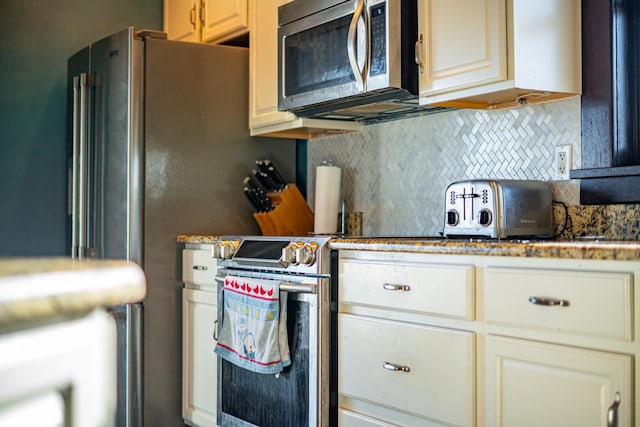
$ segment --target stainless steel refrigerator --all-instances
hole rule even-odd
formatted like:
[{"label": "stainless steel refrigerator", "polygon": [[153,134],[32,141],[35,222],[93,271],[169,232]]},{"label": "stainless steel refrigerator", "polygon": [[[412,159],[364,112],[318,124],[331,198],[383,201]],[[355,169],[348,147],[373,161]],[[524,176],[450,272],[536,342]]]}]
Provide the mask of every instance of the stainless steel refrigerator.
[{"label": "stainless steel refrigerator", "polygon": [[251,138],[248,129],[248,50],[244,48],[167,41],[161,32],[139,32],[129,28],[88,46],[69,59],[69,246],[73,256],[133,260],[143,267],[147,280],[147,296],[141,304],[121,306],[112,308],[118,331],[118,405],[115,424],[120,427],[137,426],[183,426],[181,414],[181,260],[176,243],[177,234],[260,234],[242,190],[242,179],[251,169],[256,159],[270,158],[290,179],[295,176],[295,142],[268,138]]}]

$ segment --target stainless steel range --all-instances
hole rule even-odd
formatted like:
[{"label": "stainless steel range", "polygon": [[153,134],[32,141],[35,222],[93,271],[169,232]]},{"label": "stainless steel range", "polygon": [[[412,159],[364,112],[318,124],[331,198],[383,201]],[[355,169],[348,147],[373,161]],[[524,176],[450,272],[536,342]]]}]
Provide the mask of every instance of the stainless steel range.
[{"label": "stainless steel range", "polygon": [[223,321],[224,294],[223,285],[226,276],[273,281],[278,282],[280,291],[287,291],[287,328],[291,363],[278,375],[268,375],[252,372],[219,358],[218,371],[218,424],[224,426],[296,427],[305,426],[329,426],[329,379],[327,373],[329,369],[329,305],[330,265],[328,245],[329,238],[307,237],[224,236],[214,245],[213,256],[218,259],[219,270],[216,279],[219,283],[219,322]]}]

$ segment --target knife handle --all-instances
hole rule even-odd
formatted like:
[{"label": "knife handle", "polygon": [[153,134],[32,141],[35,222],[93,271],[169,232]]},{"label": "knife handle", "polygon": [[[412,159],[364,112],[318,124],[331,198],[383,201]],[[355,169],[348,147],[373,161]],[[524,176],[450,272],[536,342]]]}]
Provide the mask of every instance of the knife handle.
[{"label": "knife handle", "polygon": [[266,167],[269,172],[268,172],[273,179],[279,184],[280,184],[280,189],[283,189],[289,183],[270,160],[266,159],[263,163]]}]

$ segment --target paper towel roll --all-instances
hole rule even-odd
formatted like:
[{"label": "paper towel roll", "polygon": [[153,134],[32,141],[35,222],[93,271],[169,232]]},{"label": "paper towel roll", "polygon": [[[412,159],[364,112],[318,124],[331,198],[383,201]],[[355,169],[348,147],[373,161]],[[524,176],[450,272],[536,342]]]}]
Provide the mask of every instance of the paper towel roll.
[{"label": "paper towel roll", "polygon": [[341,168],[334,166],[317,166],[316,171],[315,200],[314,234],[329,234],[337,232],[338,224],[338,213],[340,209]]}]

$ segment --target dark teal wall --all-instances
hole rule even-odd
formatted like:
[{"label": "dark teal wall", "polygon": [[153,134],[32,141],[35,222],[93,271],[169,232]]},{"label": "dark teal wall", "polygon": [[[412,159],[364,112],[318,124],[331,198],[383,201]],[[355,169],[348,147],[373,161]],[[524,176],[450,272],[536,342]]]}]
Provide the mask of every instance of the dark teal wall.
[{"label": "dark teal wall", "polygon": [[68,58],[89,43],[129,26],[160,30],[162,26],[162,0],[0,0],[0,255],[62,255],[66,254],[66,191],[67,181],[66,158],[66,70]]}]

